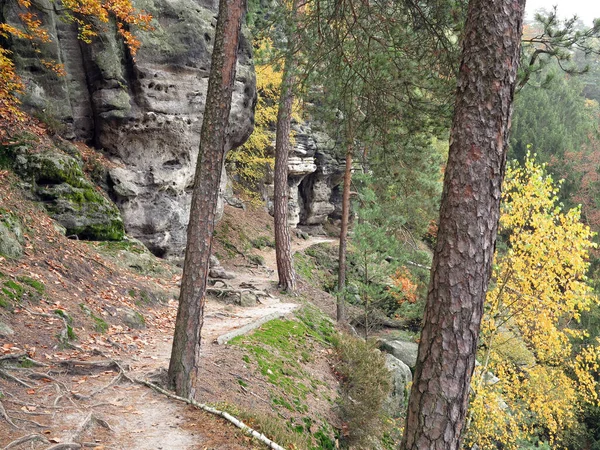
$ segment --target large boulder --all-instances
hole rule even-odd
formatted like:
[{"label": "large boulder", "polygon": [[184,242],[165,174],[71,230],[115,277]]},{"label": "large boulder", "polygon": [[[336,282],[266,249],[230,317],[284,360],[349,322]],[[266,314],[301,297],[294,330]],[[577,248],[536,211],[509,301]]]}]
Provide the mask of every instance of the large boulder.
[{"label": "large boulder", "polygon": [[381,350],[392,355],[401,361],[409,367],[414,369],[417,360],[418,344],[414,342],[395,339],[388,340],[382,340],[378,343]]},{"label": "large boulder", "polygon": [[385,362],[386,368],[390,371],[392,378],[392,390],[385,404],[388,414],[395,418],[402,416],[405,412],[405,402],[407,398],[407,390],[408,386],[412,381],[412,374],[410,368],[400,360],[391,354],[385,354],[386,361]]},{"label": "large boulder", "polygon": [[76,236],[81,239],[92,240],[121,240],[124,235],[124,226],[119,211],[113,203],[95,188],[87,179],[82,171],[81,162],[75,158],[60,152],[56,149],[52,149],[39,153],[31,153],[27,151],[25,146],[15,156],[14,170],[27,182],[31,184],[32,189],[36,195],[44,204],[50,215],[65,228],[67,236]]}]

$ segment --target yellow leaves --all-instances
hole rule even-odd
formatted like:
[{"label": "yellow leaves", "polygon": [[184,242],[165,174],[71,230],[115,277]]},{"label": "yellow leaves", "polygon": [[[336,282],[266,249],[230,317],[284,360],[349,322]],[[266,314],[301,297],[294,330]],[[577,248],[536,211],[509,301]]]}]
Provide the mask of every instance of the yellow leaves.
[{"label": "yellow leaves", "polygon": [[[277,119],[278,103],[282,78],[282,73],[269,64],[256,66],[257,88],[258,96],[255,114],[255,126],[252,134],[243,146],[233,150],[227,155],[227,163],[238,178],[238,187],[245,191],[251,198],[256,197],[254,189],[258,183],[263,177],[267,166],[273,166],[274,162],[272,151],[275,136],[274,129]],[[266,44],[262,44],[263,51]]]},{"label": "yellow leaves", "polygon": [[[476,387],[470,412],[471,420],[468,439],[482,448],[496,448],[499,441],[508,448],[518,448],[518,441],[530,441],[538,435],[549,441],[553,448],[561,448],[561,437],[574,425],[583,403],[598,403],[596,378],[600,365],[600,345],[576,349],[573,343],[585,336],[585,332],[568,326],[596,301],[585,277],[588,267],[588,251],[594,247],[591,230],[581,223],[579,207],[563,213],[557,197],[558,191],[553,181],[532,158],[528,157],[523,167],[512,165],[507,169],[499,231],[506,239],[507,250],[496,254],[492,283],[487,295],[481,330],[481,341],[485,349],[483,355],[484,365],[472,381]],[[483,373],[494,373],[500,380],[492,386],[483,382]],[[495,406],[498,395],[507,407],[500,410]],[[510,422],[511,432],[506,431]]]}]

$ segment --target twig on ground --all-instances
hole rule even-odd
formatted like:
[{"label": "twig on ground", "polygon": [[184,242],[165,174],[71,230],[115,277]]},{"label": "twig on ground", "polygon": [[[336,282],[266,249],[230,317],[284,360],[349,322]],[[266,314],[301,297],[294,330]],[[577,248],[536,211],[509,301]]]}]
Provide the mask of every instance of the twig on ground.
[{"label": "twig on ground", "polygon": [[108,384],[93,391],[88,395],[83,395],[75,393],[70,393],[73,397],[79,400],[89,400],[96,395],[100,393],[106,389],[115,385],[120,381],[123,376],[123,372],[119,372],[119,374],[111,380]]},{"label": "twig on ground", "polygon": [[21,444],[31,441],[39,441],[43,442],[47,444],[49,442],[43,435],[37,434],[30,434],[25,436],[24,436],[15,440],[11,442],[2,449],[4,450],[8,450],[15,447],[19,446]]}]

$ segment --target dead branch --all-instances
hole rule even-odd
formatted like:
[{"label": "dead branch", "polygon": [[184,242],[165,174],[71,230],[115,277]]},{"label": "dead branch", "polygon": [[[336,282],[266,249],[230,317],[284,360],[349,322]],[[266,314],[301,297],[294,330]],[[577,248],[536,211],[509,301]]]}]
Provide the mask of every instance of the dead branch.
[{"label": "dead branch", "polygon": [[46,450],[75,450],[80,449],[82,448],[81,444],[72,442],[70,443],[60,443],[47,448]]},{"label": "dead branch", "polygon": [[25,436],[24,436],[13,441],[8,444],[7,446],[3,447],[3,450],[8,450],[26,442],[33,441],[40,441],[46,444],[50,442],[42,435],[38,434],[30,434]]},{"label": "dead branch", "polygon": [[1,401],[0,403],[0,416],[2,416],[9,424],[15,428],[19,429],[19,427],[12,421],[10,417],[7,413]]},{"label": "dead branch", "polygon": [[0,369],[0,376],[5,377],[3,378],[9,379],[16,382],[21,385],[30,389],[35,387],[18,378],[10,374],[4,370]]},{"label": "dead branch", "polygon": [[277,450],[285,450],[285,449],[269,439],[263,434],[247,426],[243,422],[226,412],[218,410],[207,405],[199,403],[192,399],[187,399],[176,395],[154,384],[144,380],[138,379],[133,379],[134,382],[147,386],[167,396],[167,397],[181,401],[191,405],[197,408],[221,417],[225,419],[233,424],[244,432],[250,435],[266,445],[269,448]]},{"label": "dead branch", "polygon": [[66,368],[70,371],[76,373],[80,372],[87,373],[92,369],[104,370],[111,369],[115,369],[119,370],[119,365],[113,360],[109,360],[102,361],[91,361],[69,360],[59,361],[58,364]]}]

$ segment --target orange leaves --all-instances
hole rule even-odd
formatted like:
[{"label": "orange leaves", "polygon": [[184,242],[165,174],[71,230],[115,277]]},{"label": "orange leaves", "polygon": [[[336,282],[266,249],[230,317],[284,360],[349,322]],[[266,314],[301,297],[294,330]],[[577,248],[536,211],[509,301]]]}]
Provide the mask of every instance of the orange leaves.
[{"label": "orange leaves", "polygon": [[399,292],[392,292],[392,296],[401,304],[405,302],[411,303],[415,303],[417,299],[417,293],[418,285],[411,278],[409,271],[404,266],[403,268],[398,269],[392,278],[392,282]]},{"label": "orange leaves", "polygon": [[[135,55],[140,46],[140,42],[129,29],[130,26],[136,26],[142,29],[150,29],[151,15],[134,8],[130,0],[63,0],[62,5],[66,10],[62,18],[77,24],[78,28],[78,38],[86,43],[90,43],[99,30],[95,23],[108,23],[112,16],[116,19],[118,31],[131,53]],[[0,118],[6,123],[10,124],[24,121],[25,115],[19,109],[20,102],[19,97],[24,91],[24,85],[14,69],[14,65],[9,57],[10,53],[7,49],[0,47]],[[31,41],[32,45],[38,54],[37,46],[41,43],[47,43],[51,41],[52,37],[36,14],[30,11],[31,4],[30,0],[18,0],[18,5],[24,11],[18,14],[21,23],[20,27],[4,23],[0,23],[0,37],[7,38],[11,37]],[[60,76],[66,75],[63,65],[53,61],[41,60],[42,66]]]}]

